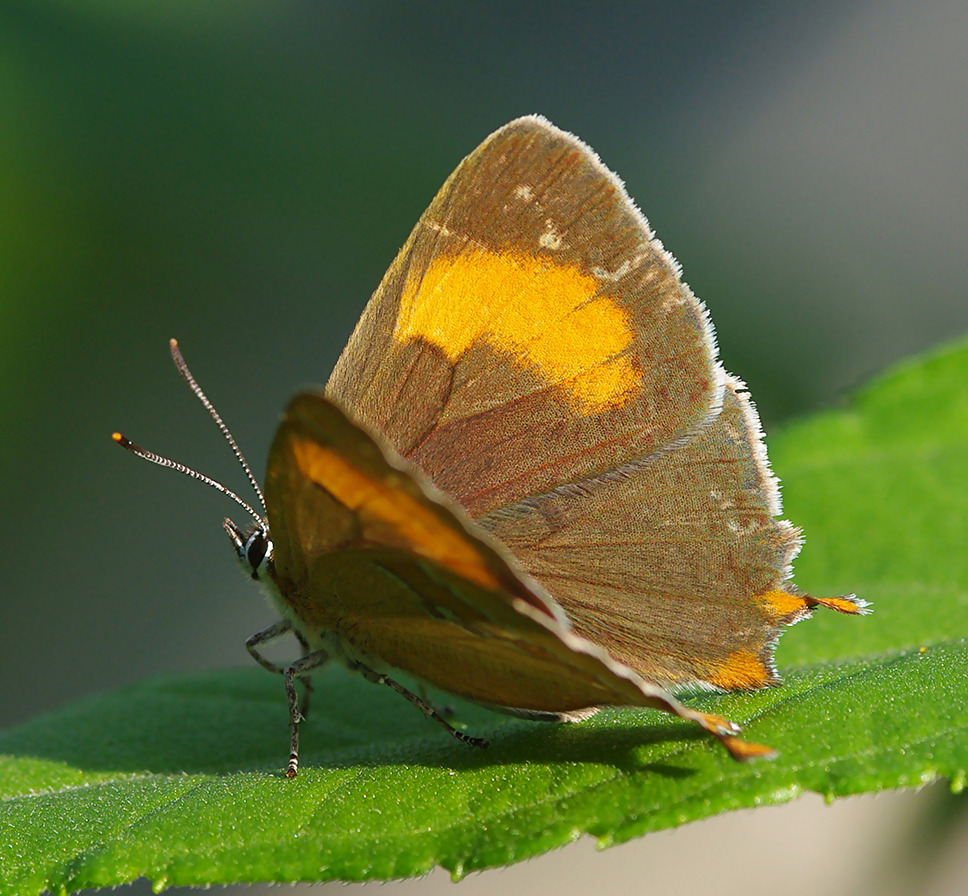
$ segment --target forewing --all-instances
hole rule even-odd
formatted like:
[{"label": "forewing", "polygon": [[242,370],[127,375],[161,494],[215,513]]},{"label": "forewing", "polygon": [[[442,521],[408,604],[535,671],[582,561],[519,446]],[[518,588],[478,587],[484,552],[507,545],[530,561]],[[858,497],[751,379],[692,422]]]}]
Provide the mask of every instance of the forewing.
[{"label": "forewing", "polygon": [[327,395],[423,470],[432,481],[475,516],[562,483],[586,478],[652,453],[699,428],[719,407],[723,379],[705,309],[680,280],[677,264],[662,247],[618,180],[583,143],[536,116],[514,121],[491,136],[457,168],[425,212],[371,300],[327,384]]},{"label": "forewing", "polygon": [[281,592],[301,620],[312,621],[317,629],[338,627],[323,618],[328,609],[324,598],[326,582],[311,580],[310,569],[321,555],[375,547],[398,549],[433,562],[467,580],[505,596],[505,600],[519,599],[551,618],[564,619],[561,609],[519,571],[512,568],[503,548],[482,531],[473,534],[465,511],[433,487],[422,475],[347,417],[339,407],[320,394],[303,393],[291,400],[270,450],[265,489],[269,527],[274,548],[274,565]]}]

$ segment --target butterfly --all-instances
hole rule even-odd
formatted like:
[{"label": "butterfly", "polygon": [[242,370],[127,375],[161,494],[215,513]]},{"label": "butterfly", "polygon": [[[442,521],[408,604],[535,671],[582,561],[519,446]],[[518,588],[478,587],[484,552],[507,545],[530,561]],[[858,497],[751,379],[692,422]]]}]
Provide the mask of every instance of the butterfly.
[{"label": "butterfly", "polygon": [[[651,706],[700,725],[740,761],[773,753],[769,747],[741,740],[737,724],[683,705],[672,690],[758,688],[779,682],[772,655],[780,632],[819,606],[854,615],[868,610],[854,595],[816,599],[793,586],[790,566],[802,542],[800,530],[780,518],[778,483],[770,471],[758,417],[741,381],[723,371],[708,314],[618,180],[586,144],[535,115],[512,121],[488,137],[451,175],[419,221],[364,311],[324,390],[299,394],[289,404],[271,446],[263,494],[229,433],[171,341],[177,367],[227,436],[263,505],[260,513],[208,477],[140,448],[116,432],[114,440],[149,460],[178,469],[230,494],[255,520],[248,528],[224,524],[245,572],[266,587],[281,619],[247,640],[253,658],[283,677],[290,711],[289,778],[298,775],[299,724],[306,713],[294,685],[333,660],[404,696],[461,741],[486,747],[394,677],[398,671],[452,694],[527,719],[575,720],[606,706]],[[264,658],[261,646],[290,633],[300,641],[303,655],[287,665]]]}]

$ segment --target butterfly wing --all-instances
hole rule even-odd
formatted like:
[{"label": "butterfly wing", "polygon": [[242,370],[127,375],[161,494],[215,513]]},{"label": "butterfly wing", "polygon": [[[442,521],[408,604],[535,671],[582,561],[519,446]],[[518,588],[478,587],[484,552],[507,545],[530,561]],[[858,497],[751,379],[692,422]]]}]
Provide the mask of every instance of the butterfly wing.
[{"label": "butterfly wing", "polygon": [[[364,312],[327,385],[326,396],[353,416],[338,423],[354,435],[337,453],[345,463],[364,447],[375,464],[364,477],[393,486],[384,499],[333,493],[334,465],[317,459],[328,426],[307,426],[317,406],[291,407],[270,458],[269,513],[280,568],[301,618],[345,632],[365,652],[470,698],[517,708],[568,711],[587,700],[672,705],[659,685],[704,684],[730,689],[775,682],[771,651],[780,630],[820,602],[849,613],[861,610],[850,598],[819,600],[800,595],[789,581],[790,563],[799,546],[799,531],[777,518],[780,505],[752,405],[719,364],[708,316],[618,181],[586,145],[537,117],[515,120],[491,136],[460,165],[423,215]],[[398,487],[420,511],[389,521],[374,510]],[[291,479],[278,491],[298,495],[299,509],[273,510],[273,476]],[[307,464],[291,450],[308,432],[317,460]],[[370,447],[349,444],[365,429],[381,435]],[[319,594],[340,611],[316,619]],[[610,697],[600,693],[602,667],[612,675]],[[354,595],[353,582],[374,584]]]},{"label": "butterfly wing", "polygon": [[[480,521],[563,606],[580,632],[649,680],[668,685],[756,686],[777,681],[771,653],[782,627],[803,617],[818,601],[798,593],[789,580],[791,562],[800,545],[799,531],[779,518],[779,493],[767,462],[757,414],[735,380],[728,381],[718,362],[706,311],[679,279],[677,264],[662,248],[618,181],[585,145],[539,118],[525,118],[498,130],[459,166],[427,210],[373,297],[330,379],[326,392],[386,439]],[[818,602],[855,613],[862,605],[845,598]]]},{"label": "butterfly wing", "polygon": [[802,618],[819,602],[850,613],[860,608],[848,599],[819,600],[799,594],[790,581],[791,563],[801,544],[800,531],[779,518],[779,489],[768,467],[757,414],[737,380],[728,378],[722,410],[704,430],[684,444],[661,451],[612,471],[496,510],[478,522],[514,552],[516,559],[563,605],[579,632],[648,680],[668,686],[703,684],[731,690],[777,683],[772,651],[781,628]]},{"label": "butterfly wing", "polygon": [[677,265],[657,240],[619,182],[583,143],[535,116],[514,121],[491,136],[457,168],[425,212],[368,305],[327,385],[327,395],[420,468],[437,486],[477,516],[521,498],[600,473],[651,453],[700,429],[719,408],[724,382],[706,312],[679,278]]},{"label": "butterfly wing", "polygon": [[736,739],[734,726],[724,720],[689,709],[573,631],[559,607],[488,534],[406,462],[349,419],[337,406],[321,395],[302,394],[292,400],[270,451],[265,491],[274,546],[273,578],[299,630],[311,644],[323,632],[338,632],[354,652],[371,664],[401,669],[451,693],[501,708],[565,716],[598,705],[636,705],[661,709],[697,723],[718,737],[736,758],[746,759],[768,750]]},{"label": "butterfly wing", "polygon": [[543,589],[510,569],[504,550],[485,536],[479,540],[468,536],[463,510],[449,501],[404,462],[349,419],[338,406],[319,394],[305,393],[292,399],[270,449],[265,492],[276,574],[283,582],[280,590],[290,601],[299,618],[315,629],[339,628],[338,620],[328,617],[329,607],[316,593],[326,594],[326,584],[311,573],[319,557],[357,549],[378,548],[402,550],[433,563],[470,582],[527,603],[553,621],[565,622],[560,608],[543,594]]}]

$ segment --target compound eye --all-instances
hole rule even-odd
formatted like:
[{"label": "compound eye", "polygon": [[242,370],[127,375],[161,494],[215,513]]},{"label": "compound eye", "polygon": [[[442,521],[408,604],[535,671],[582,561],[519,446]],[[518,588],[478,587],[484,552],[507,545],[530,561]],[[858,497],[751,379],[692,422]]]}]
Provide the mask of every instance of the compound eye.
[{"label": "compound eye", "polygon": [[269,542],[266,533],[260,530],[257,530],[250,535],[246,545],[246,558],[251,569],[255,572],[260,566],[265,558],[268,548]]}]

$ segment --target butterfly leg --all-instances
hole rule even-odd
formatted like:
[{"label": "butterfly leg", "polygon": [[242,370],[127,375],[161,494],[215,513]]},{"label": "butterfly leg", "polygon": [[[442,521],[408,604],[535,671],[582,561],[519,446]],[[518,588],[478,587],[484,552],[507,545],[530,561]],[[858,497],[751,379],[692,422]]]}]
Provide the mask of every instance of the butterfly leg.
[{"label": "butterfly leg", "polygon": [[[246,648],[252,657],[264,668],[273,673],[284,674],[285,667],[268,660],[256,649],[259,645],[272,642],[283,636],[291,631],[301,645],[303,658],[311,652],[309,644],[303,635],[292,627],[288,620],[281,620],[248,637],[245,643]],[[311,681],[307,678],[303,680],[304,692],[300,708],[301,717],[305,718],[308,712],[310,695],[313,689]]]},{"label": "butterfly leg", "polygon": [[425,685],[421,682],[418,688],[418,696],[425,702],[434,708],[436,712],[448,720],[454,717],[456,712],[455,707],[449,704],[443,704],[435,703],[431,698]]},{"label": "butterfly leg", "polygon": [[[311,679],[307,677],[303,681],[304,692],[300,707],[300,713],[304,719],[307,716],[309,707],[310,697],[313,690],[313,685]],[[303,658],[311,653],[311,649],[309,644],[305,637],[298,631],[294,629],[293,633],[301,645]]]},{"label": "butterfly leg", "polygon": [[473,737],[462,732],[453,727],[433,706],[385,674],[377,672],[361,664],[355,664],[354,668],[358,671],[369,681],[373,683],[386,685],[405,698],[415,706],[426,716],[439,724],[459,741],[476,747],[485,748],[490,745],[486,739]]},{"label": "butterfly leg", "polygon": [[305,655],[291,664],[283,670],[284,681],[290,716],[291,737],[290,746],[290,755],[286,773],[287,778],[296,778],[298,771],[299,725],[304,718],[300,708],[300,701],[294,684],[297,678],[305,683],[305,678],[316,669],[327,663],[330,657],[326,651],[318,650]]},{"label": "butterfly leg", "polygon": [[[245,646],[250,655],[264,668],[271,672],[279,674],[284,673],[284,667],[279,665],[264,657],[257,649],[261,645],[277,640],[292,630],[291,623],[287,620],[279,620],[279,621],[255,633],[246,639]],[[305,643],[301,637],[297,635],[301,643]]]}]

